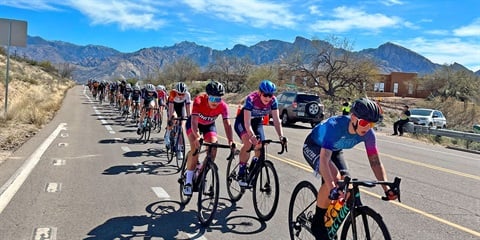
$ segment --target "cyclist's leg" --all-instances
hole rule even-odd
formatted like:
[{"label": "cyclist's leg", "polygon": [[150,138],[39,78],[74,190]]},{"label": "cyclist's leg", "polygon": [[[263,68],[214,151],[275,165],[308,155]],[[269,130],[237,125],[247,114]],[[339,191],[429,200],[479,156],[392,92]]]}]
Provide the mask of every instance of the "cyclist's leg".
[{"label": "cyclist's leg", "polygon": [[137,130],[137,134],[140,135],[141,133],[143,123],[143,119],[144,119],[146,114],[145,107],[144,105],[141,109],[140,117]]},{"label": "cyclist's leg", "polygon": [[186,129],[188,139],[190,144],[190,149],[187,154],[186,159],[187,163],[186,164],[187,171],[186,169],[186,179],[183,191],[185,195],[191,195],[192,193],[193,179],[194,171],[198,162],[199,154],[193,155],[193,153],[196,149],[195,148],[196,143],[198,143],[199,137],[199,133],[196,134],[192,131],[191,126],[191,118],[188,118],[186,125],[187,131]]}]

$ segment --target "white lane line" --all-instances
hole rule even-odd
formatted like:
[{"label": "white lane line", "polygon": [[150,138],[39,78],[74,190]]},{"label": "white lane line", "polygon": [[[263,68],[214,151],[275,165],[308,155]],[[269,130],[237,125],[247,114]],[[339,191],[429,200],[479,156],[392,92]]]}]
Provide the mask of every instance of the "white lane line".
[{"label": "white lane line", "polygon": [[168,200],[170,199],[170,195],[161,187],[152,187],[153,192],[156,194],[159,199],[163,199]]},{"label": "white lane line", "polygon": [[15,173],[0,189],[0,215],[8,204],[25,181],[31,172],[37,164],[43,154],[62,130],[66,130],[65,126],[68,124],[62,122],[51,134],[29,157],[25,162]]},{"label": "white lane line", "polygon": [[186,233],[186,235],[190,238],[188,239],[203,240],[209,240],[205,237],[203,236],[199,236],[198,238],[197,234],[190,234]]},{"label": "white lane line", "polygon": [[132,150],[130,148],[126,146],[122,146],[121,149],[125,152],[129,152]]},{"label": "white lane line", "polygon": [[[108,121],[105,120],[104,118],[105,118],[97,108],[97,106],[93,106],[91,107],[95,110],[94,111],[98,117],[98,119],[100,119],[103,126],[107,129],[110,134],[115,134],[115,132],[109,124],[108,126]],[[90,101],[90,98],[86,93],[84,90],[84,94]]]},{"label": "white lane line", "polygon": [[58,229],[54,228],[40,227],[41,228],[36,228],[34,229],[33,238],[34,240],[41,239],[56,240],[57,230]]}]

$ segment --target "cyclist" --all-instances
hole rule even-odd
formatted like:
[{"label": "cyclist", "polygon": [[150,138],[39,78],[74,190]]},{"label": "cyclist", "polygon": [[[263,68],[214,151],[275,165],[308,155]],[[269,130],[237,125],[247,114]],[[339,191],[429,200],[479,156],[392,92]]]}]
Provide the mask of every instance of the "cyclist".
[{"label": "cyclist", "polygon": [[[315,127],[307,137],[303,146],[303,153],[304,157],[317,174],[322,175],[322,183],[318,193],[316,211],[312,221],[312,231],[316,239],[328,239],[327,229],[324,224],[324,217],[331,199],[338,198],[337,180],[348,174],[347,165],[343,158],[343,149],[347,149],[352,148],[360,142],[364,142],[370,165],[375,176],[380,181],[387,181],[386,172],[383,165],[380,160],[376,144],[376,137],[372,128],[375,122],[379,121],[380,114],[378,106],[375,102],[365,98],[361,98],[354,101],[350,110],[350,115],[333,116],[327,119]],[[382,185],[386,195],[391,201],[397,198],[396,194],[386,186]]]},{"label": "cyclist", "polygon": [[[169,136],[170,132],[172,129],[175,122],[171,120],[176,116],[181,117],[189,117],[191,113],[191,107],[190,109],[191,101],[191,96],[187,89],[186,83],[181,82],[177,82],[173,90],[171,90],[168,96],[168,110],[167,115],[169,118],[166,131],[165,136]],[[183,157],[183,153],[181,148],[183,147],[183,142],[179,142],[177,148],[177,158],[182,159]],[[165,137],[165,144],[168,149],[170,143],[168,137]]]},{"label": "cyclist", "polygon": [[[229,112],[228,105],[221,99],[225,92],[224,86],[220,83],[212,80],[206,85],[206,93],[202,93],[195,97],[193,101],[192,112],[191,116],[186,120],[186,130],[191,149],[190,150],[187,155],[187,163],[186,180],[183,191],[184,195],[188,196],[192,195],[192,183],[194,171],[198,161],[198,155],[192,156],[193,151],[194,151],[200,147],[199,138],[202,133],[205,142],[213,143],[217,142],[217,133],[215,123],[216,118],[221,115],[223,119],[223,123],[229,146],[233,146],[233,133],[231,124],[229,118]],[[215,159],[216,153],[216,148],[212,152],[212,158]]]},{"label": "cyclist", "polygon": [[167,94],[165,86],[161,85],[157,85],[156,88],[158,100],[158,104],[159,108],[158,110],[159,114],[159,118],[162,119],[163,115],[163,111],[164,111],[167,100]]},{"label": "cyclist", "polygon": [[129,113],[130,101],[132,96],[132,92],[133,90],[130,83],[126,84],[124,92],[122,93],[124,101],[123,101],[122,105],[123,113]]},{"label": "cyclist", "polygon": [[[255,145],[255,152],[254,161],[259,157],[260,153],[261,141],[266,139],[263,128],[262,117],[271,113],[276,131],[281,141],[287,140],[283,136],[283,130],[279,118],[277,98],[273,95],[276,91],[276,85],[269,80],[262,80],[257,91],[251,93],[246,97],[244,105],[237,116],[234,125],[237,135],[241,138],[243,146],[240,150],[239,160],[240,164],[238,175],[239,177],[239,186],[246,186],[247,184],[245,180],[246,170],[246,166],[250,157],[250,149]],[[260,141],[256,140],[256,135],[260,136]]]},{"label": "cyclist", "polygon": [[142,93],[142,101],[141,105],[143,106],[141,110],[140,119],[138,124],[137,133],[139,135],[140,135],[143,127],[143,120],[146,115],[146,114],[150,114],[149,110],[147,113],[147,110],[154,109],[158,106],[157,94],[155,88],[153,84],[146,84],[145,89]]},{"label": "cyclist", "polygon": [[[142,94],[139,86],[137,84],[133,86],[133,90],[131,95],[131,99],[132,101],[130,105],[131,110],[132,108],[132,113],[136,112],[135,111],[135,109],[139,110],[140,100],[141,102],[141,96]],[[139,116],[135,116],[133,117],[137,117]],[[135,120],[137,120],[136,118]]]}]

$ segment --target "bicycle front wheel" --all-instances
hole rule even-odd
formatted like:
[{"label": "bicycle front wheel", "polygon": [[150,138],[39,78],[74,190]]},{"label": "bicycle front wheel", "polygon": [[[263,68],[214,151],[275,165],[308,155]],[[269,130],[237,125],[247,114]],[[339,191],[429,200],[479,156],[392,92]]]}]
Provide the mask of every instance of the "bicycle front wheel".
[{"label": "bicycle front wheel", "polygon": [[278,176],[272,162],[266,160],[263,165],[257,174],[255,182],[253,189],[253,203],[255,211],[257,215],[261,220],[266,221],[270,220],[273,216],[275,212],[278,205],[279,197],[279,183]]},{"label": "bicycle front wheel", "polygon": [[201,177],[201,181],[199,189],[197,206],[198,210],[197,214],[199,219],[202,226],[208,226],[211,222],[217,209],[219,200],[219,189],[220,191],[219,182],[218,169],[215,163],[211,162],[205,167]]},{"label": "bicycle front wheel", "polygon": [[288,222],[290,238],[291,240],[298,239],[306,240],[309,239],[315,240],[315,238],[311,232],[311,220],[315,214],[316,208],[317,191],[313,184],[307,181],[302,181],[295,187],[290,200],[288,214]]},{"label": "bicycle front wheel", "polygon": [[354,219],[349,215],[346,220],[342,229],[341,236],[341,240],[363,239],[376,240],[391,240],[389,232],[381,216],[376,212],[372,209],[366,206],[355,209],[355,213]]},{"label": "bicycle front wheel", "polygon": [[245,190],[239,185],[238,180],[239,161],[239,157],[234,157],[234,158],[228,161],[226,173],[227,173],[226,179],[227,191],[231,201],[236,202],[240,200]]},{"label": "bicycle front wheel", "polygon": [[[176,148],[175,146],[176,151],[181,151],[182,153],[182,157],[180,158],[176,157],[177,165],[178,169],[182,169],[184,168],[186,164],[186,160],[185,149],[186,149],[185,144],[185,140],[184,135],[182,130],[180,128],[178,135],[177,133]],[[180,149],[179,148],[179,143],[182,143],[182,145]],[[180,125],[179,127],[181,127]]]}]

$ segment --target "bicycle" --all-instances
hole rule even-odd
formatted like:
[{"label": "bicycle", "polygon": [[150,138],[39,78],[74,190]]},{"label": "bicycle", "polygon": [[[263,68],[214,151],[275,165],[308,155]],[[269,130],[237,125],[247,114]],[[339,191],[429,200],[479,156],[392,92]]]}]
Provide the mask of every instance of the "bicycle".
[{"label": "bicycle", "polygon": [[[164,139],[168,137],[169,138],[169,142],[170,144],[166,146],[167,158],[167,163],[171,163],[178,151],[182,151],[183,158],[176,158],[176,162],[177,168],[179,171],[184,168],[186,164],[185,157],[185,137],[183,132],[182,121],[187,120],[187,118],[173,118],[172,121],[177,120],[175,125],[174,125],[172,130],[170,132],[169,136],[167,136],[167,131],[165,131]],[[182,144],[179,149],[178,145],[179,141],[180,142],[184,143]]]},{"label": "bicycle", "polygon": [[160,108],[156,108],[155,111],[153,119],[153,129],[156,130],[157,133],[159,133],[161,132],[161,128],[163,121],[163,115],[160,110]]},{"label": "bicycle", "polygon": [[145,108],[145,112],[146,112],[141,128],[141,132],[139,140],[141,141],[143,138],[145,144],[146,143],[147,143],[150,138],[151,130],[152,126],[151,113],[152,108]]},{"label": "bicycle", "polygon": [[[342,225],[340,237],[341,240],[354,239],[381,239],[390,240],[391,236],[380,214],[375,211],[371,208],[362,204],[359,186],[370,188],[380,184],[388,185],[397,195],[400,203],[400,178],[396,177],[393,182],[361,180],[353,179],[347,176],[344,180],[339,182],[340,189],[345,193],[346,199],[344,205],[338,210],[338,214],[332,217],[330,224],[327,228],[329,239],[338,239],[337,233]],[[316,209],[317,194],[317,190],[311,182],[307,181],[302,181],[294,188],[289,205],[288,220],[290,239],[315,239],[311,229],[312,219]],[[381,200],[389,200],[385,196]]]},{"label": "bicycle", "polygon": [[[195,170],[193,180],[192,192],[198,192],[197,209],[198,207],[197,215],[202,226],[208,226],[211,222],[217,209],[219,200],[219,194],[220,188],[219,183],[218,168],[214,161],[215,160],[211,155],[214,148],[230,148],[230,153],[226,160],[232,161],[230,160],[234,158],[235,152],[235,146],[213,143],[204,142],[203,139],[200,139],[200,147],[193,152],[192,156],[207,152],[205,159],[201,162],[199,161]],[[180,201],[184,206],[190,202],[192,196],[183,195],[183,190],[186,179],[186,167],[183,167],[178,181],[180,184]],[[208,148],[201,150],[202,146],[206,146]]]},{"label": "bicycle", "polygon": [[[266,145],[273,143],[281,144],[283,149],[277,154],[283,154],[284,150],[288,152],[286,138],[281,141],[275,141],[270,139],[261,141],[260,155],[256,163],[251,163],[247,170],[246,177],[247,187],[240,186],[238,182],[239,178],[238,174],[239,164],[239,159],[233,159],[228,162],[227,167],[227,176],[226,180],[227,186],[227,191],[230,198],[233,202],[239,201],[245,192],[246,189],[252,189],[253,193],[253,203],[256,214],[261,220],[266,221],[270,220],[273,216],[278,205],[279,197],[279,182],[277,173],[272,162],[266,159],[267,153]],[[269,204],[267,200],[273,200],[273,202]]]}]

